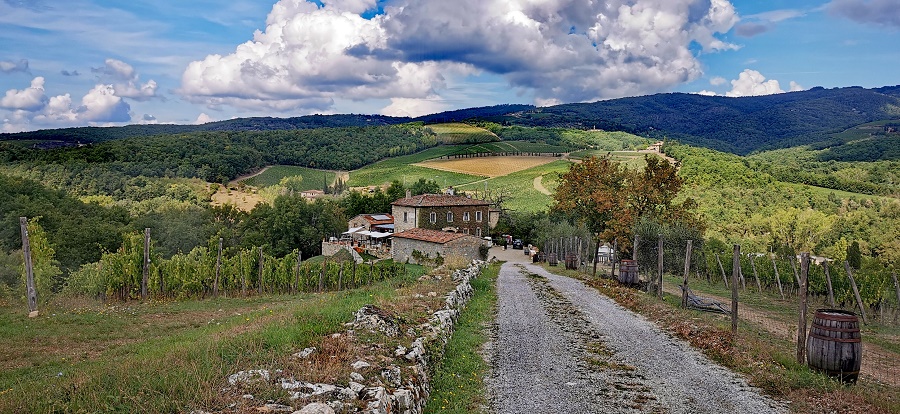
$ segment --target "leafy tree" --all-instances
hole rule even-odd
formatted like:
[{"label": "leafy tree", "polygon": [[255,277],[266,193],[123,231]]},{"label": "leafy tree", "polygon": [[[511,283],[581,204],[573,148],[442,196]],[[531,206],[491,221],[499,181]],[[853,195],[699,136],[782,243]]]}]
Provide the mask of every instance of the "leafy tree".
[{"label": "leafy tree", "polygon": [[427,180],[424,178],[419,178],[419,180],[411,185],[410,188],[412,195],[433,194],[440,193],[441,190],[439,185],[433,180]]},{"label": "leafy tree", "polygon": [[[60,277],[63,274],[59,267],[59,263],[55,258],[55,251],[49,241],[46,233],[39,223],[40,217],[29,218],[27,227],[33,267],[33,274],[35,282],[35,286],[38,292],[39,300],[46,300],[51,292],[57,292],[61,286],[63,281]],[[23,265],[22,279],[24,282],[26,275]]]},{"label": "leafy tree", "polygon": [[303,177],[298,175],[294,176],[288,176],[281,179],[278,185],[285,188],[286,192],[290,195],[300,194],[303,190]]},{"label": "leafy tree", "polygon": [[853,241],[847,249],[847,260],[852,268],[857,269],[861,268],[862,260],[862,256],[860,246],[858,241]]}]

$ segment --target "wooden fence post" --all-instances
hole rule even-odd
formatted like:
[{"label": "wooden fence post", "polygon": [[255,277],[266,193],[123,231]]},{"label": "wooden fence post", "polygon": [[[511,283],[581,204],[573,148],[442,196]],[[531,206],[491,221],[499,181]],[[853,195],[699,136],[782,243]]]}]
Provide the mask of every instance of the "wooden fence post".
[{"label": "wooden fence post", "polygon": [[638,253],[639,243],[640,241],[639,236],[635,235],[634,238],[632,260],[637,261],[638,257]]},{"label": "wooden fence post", "polygon": [[663,299],[663,282],[664,262],[663,264],[664,256],[664,243],[661,233],[658,238],[658,295],[660,299]]},{"label": "wooden fence post", "polygon": [[593,256],[593,271],[592,276],[596,278],[597,271],[598,259],[599,255],[600,239],[598,238],[596,242],[595,250]]},{"label": "wooden fence post", "polygon": [[[831,277],[830,278],[830,273],[827,261],[826,259],[823,263],[824,272],[826,277],[827,287],[829,305],[832,309],[836,306],[834,296]],[[898,299],[900,299],[900,295],[898,295]]]},{"label": "wooden fence post", "polygon": [[725,274],[724,269],[722,264],[718,253],[715,254],[718,265],[726,287],[727,289],[729,286],[729,284]]},{"label": "wooden fence post", "polygon": [[614,239],[612,252],[611,259],[612,262],[611,267],[611,272],[610,277],[613,279],[617,278],[616,277],[615,273],[617,265],[617,240]]},{"label": "wooden fence post", "polygon": [[778,288],[781,296],[782,300],[785,300],[785,298],[778,270],[776,261],[774,257],[772,257],[772,261]]},{"label": "wooden fence post", "polygon": [[344,270],[344,266],[342,261],[339,264],[339,270],[338,279],[337,290],[340,291],[342,290],[342,279]]},{"label": "wooden fence post", "polygon": [[223,245],[223,238],[219,238],[218,247],[215,278],[213,288],[213,296],[218,298],[218,290],[220,278],[222,257]]},{"label": "wooden fence post", "polygon": [[762,292],[761,284],[759,279],[757,270],[755,266],[755,254],[752,254],[749,256],[753,273],[756,283],[758,287],[758,292]]},{"label": "wooden fence post", "polygon": [[806,361],[806,336],[807,314],[807,300],[810,253],[804,251],[801,255],[801,267],[799,279],[800,280],[799,293],[800,298],[799,309],[798,333],[797,340],[797,363],[803,365]]},{"label": "wooden fence post", "polygon": [[37,296],[34,277],[30,244],[27,227],[27,217],[20,217],[20,227],[22,239],[26,274],[26,290],[29,313],[29,317],[34,317],[38,316],[37,311]]},{"label": "wooden fence post", "polygon": [[855,280],[852,274],[852,270],[847,260],[844,263],[846,271],[852,287],[864,324],[868,324],[864,306],[865,306],[861,299],[858,288],[856,284]]},{"label": "wooden fence post", "polygon": [[688,296],[687,294],[689,274],[691,261],[692,245],[692,240],[687,240],[684,273],[682,301],[682,308],[687,308],[687,300]]},{"label": "wooden fence post", "polygon": [[732,291],[732,332],[736,341],[738,317],[738,288],[740,268],[740,245],[735,244],[733,248],[733,262],[732,283],[731,287]]},{"label": "wooden fence post", "polygon": [[258,294],[262,294],[264,290],[264,255],[262,247],[259,247],[258,275],[259,286],[258,287]]},{"label": "wooden fence post", "polygon": [[146,300],[148,298],[149,294],[148,290],[149,278],[150,250],[150,228],[145,228],[144,239],[144,256],[142,269],[142,273],[141,296],[142,300]]}]

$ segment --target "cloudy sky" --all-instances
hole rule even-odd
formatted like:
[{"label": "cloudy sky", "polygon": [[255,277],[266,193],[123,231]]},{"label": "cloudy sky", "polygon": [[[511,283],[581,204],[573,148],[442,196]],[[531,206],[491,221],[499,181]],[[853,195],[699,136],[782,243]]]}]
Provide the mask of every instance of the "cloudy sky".
[{"label": "cloudy sky", "polygon": [[551,105],[675,91],[732,96],[778,93],[815,87],[900,85],[900,0],[731,0],[279,0],[126,0],[0,0],[0,132],[89,125],[121,125],[131,123],[196,123],[250,116],[295,116],[316,113],[359,113],[413,116],[453,109],[508,103]]}]

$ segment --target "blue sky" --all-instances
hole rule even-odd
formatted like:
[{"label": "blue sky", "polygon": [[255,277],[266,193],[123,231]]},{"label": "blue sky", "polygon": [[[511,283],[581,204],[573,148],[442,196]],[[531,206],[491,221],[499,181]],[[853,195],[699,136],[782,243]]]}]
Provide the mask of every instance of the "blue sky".
[{"label": "blue sky", "polygon": [[220,1],[0,0],[0,132],[88,125],[120,125],[132,123],[191,123],[251,116],[295,116],[313,113],[376,113],[413,116],[445,110],[505,103],[556,104],[674,91],[737,96],[777,93],[814,87],[864,86],[871,87],[900,84],[900,0],[767,1],[725,0],[454,0],[342,0]]}]

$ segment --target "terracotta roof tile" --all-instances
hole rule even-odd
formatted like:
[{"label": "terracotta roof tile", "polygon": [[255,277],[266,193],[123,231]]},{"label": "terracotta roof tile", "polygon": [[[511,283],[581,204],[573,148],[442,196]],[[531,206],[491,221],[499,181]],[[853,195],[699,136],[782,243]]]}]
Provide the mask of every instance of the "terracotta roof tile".
[{"label": "terracotta roof tile", "polygon": [[436,230],[417,228],[413,228],[393,235],[394,238],[404,238],[424,241],[441,244],[447,243],[451,241],[470,236],[465,234],[447,232]]},{"label": "terracotta roof tile", "polygon": [[392,205],[412,207],[437,207],[460,206],[479,206],[490,205],[490,202],[482,200],[469,198],[464,196],[456,195],[432,194],[424,194],[407,198],[401,198],[392,203]]}]

